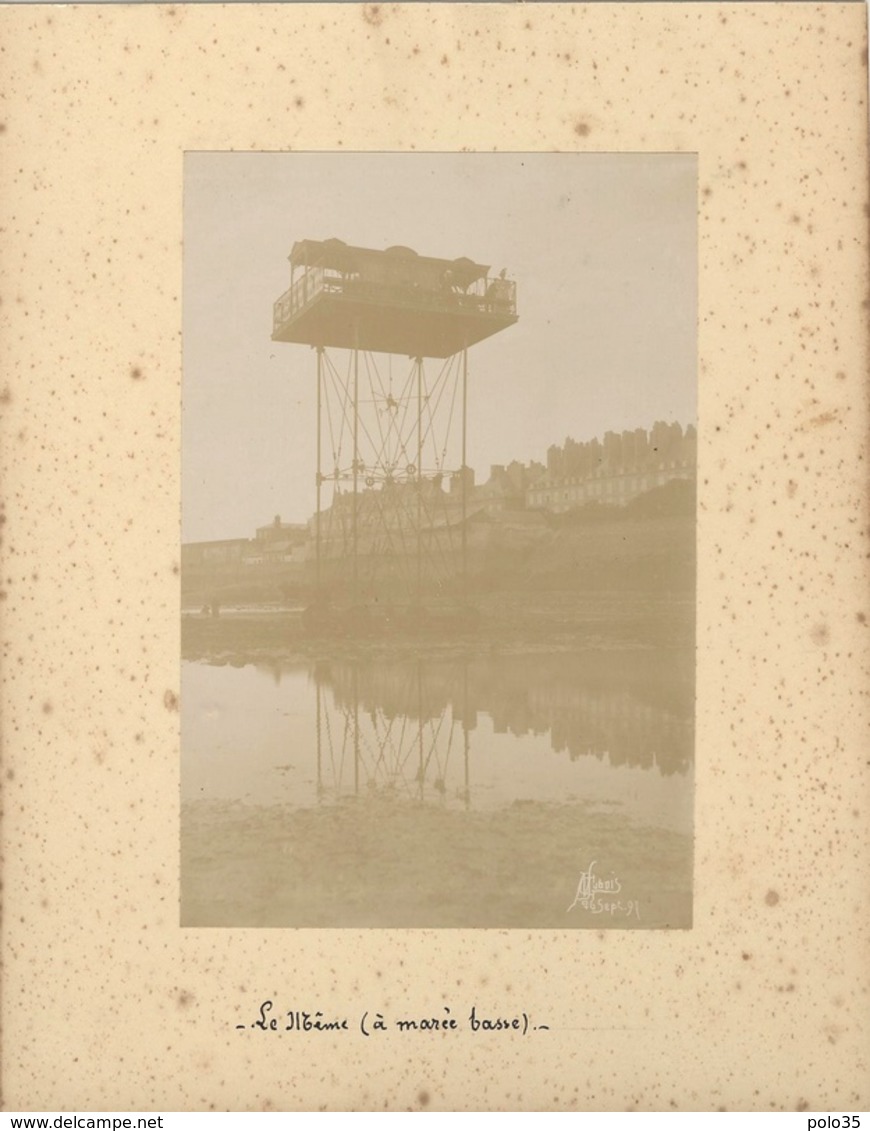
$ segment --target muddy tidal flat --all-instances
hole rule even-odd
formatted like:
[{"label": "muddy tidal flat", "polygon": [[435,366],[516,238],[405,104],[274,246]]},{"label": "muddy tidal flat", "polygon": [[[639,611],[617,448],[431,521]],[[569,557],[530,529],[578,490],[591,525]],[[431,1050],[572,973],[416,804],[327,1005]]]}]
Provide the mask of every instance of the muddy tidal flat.
[{"label": "muddy tidal flat", "polygon": [[[191,803],[184,811],[182,846],[183,889],[182,925],[189,927],[310,927],[596,929],[686,928],[691,926],[692,837],[626,822],[617,812],[593,811],[581,804],[553,805],[517,802],[498,812],[465,812],[363,797],[327,807],[303,810],[224,803]],[[577,898],[578,890],[591,865],[592,880],[608,887]]]}]

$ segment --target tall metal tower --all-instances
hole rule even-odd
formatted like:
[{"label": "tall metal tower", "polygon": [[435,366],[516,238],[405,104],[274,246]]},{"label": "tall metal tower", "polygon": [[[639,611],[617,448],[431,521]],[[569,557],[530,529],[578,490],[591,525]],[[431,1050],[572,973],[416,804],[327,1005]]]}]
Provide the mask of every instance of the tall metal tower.
[{"label": "tall metal tower", "polygon": [[421,604],[425,595],[454,592],[467,576],[467,523],[473,499],[473,473],[467,465],[468,347],[516,323],[516,287],[503,270],[491,278],[489,267],[464,258],[451,260],[421,256],[405,246],[373,251],[333,239],[297,241],[290,254],[291,286],[274,304],[272,340],[307,345],[316,351],[317,451],[316,459],[315,564],[318,595],[349,589],[355,605],[382,600]]}]

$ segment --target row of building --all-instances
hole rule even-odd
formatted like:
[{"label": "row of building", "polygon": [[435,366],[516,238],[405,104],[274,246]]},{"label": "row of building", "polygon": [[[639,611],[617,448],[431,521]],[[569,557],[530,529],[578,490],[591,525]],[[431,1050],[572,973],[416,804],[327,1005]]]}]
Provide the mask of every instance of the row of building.
[{"label": "row of building", "polygon": [[[676,480],[694,480],[697,466],[697,435],[694,427],[658,422],[650,429],[606,433],[603,438],[580,442],[569,439],[548,449],[546,465],[538,462],[491,465],[489,479],[478,485],[472,468],[423,482],[423,524],[430,531],[458,526],[463,519],[494,518],[523,511],[559,514],[593,503],[624,506],[642,494]],[[321,513],[321,552],[336,554],[348,542],[352,507],[357,508],[357,529],[365,544],[360,552],[377,553],[398,540],[389,532],[412,529],[416,520],[417,484],[411,481],[364,487],[355,502],[349,492],[336,496],[330,507]],[[185,544],[182,548],[182,566],[188,569],[304,563],[315,555],[316,516],[303,523],[286,523],[277,515],[271,524],[258,528],[254,538]]]},{"label": "row of building", "polygon": [[537,510],[552,513],[562,513],[591,503],[624,506],[642,494],[675,480],[695,480],[697,464],[697,432],[691,424],[685,429],[678,423],[658,422],[650,429],[606,433],[602,439],[578,442],[569,437],[561,446],[554,445],[548,450],[546,466],[536,461],[526,464],[516,461],[506,465],[492,465],[488,482],[474,487],[474,502],[492,516],[507,510]]},{"label": "row of building", "polygon": [[531,484],[526,494],[526,506],[559,513],[590,503],[624,506],[638,496],[674,480],[692,480],[696,477],[697,457],[697,432],[691,424],[684,430],[679,423],[657,422],[650,430],[640,429],[619,433],[607,432],[601,440],[577,442],[570,438],[560,447],[549,448],[546,471]]}]

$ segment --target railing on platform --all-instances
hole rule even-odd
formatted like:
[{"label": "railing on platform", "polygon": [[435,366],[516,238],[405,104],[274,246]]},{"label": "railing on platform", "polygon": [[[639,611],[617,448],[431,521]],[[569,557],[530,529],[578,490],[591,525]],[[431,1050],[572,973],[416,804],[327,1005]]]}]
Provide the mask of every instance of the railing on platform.
[{"label": "railing on platform", "polygon": [[434,289],[411,282],[393,283],[367,280],[355,275],[345,275],[319,267],[309,268],[273,305],[273,330],[277,331],[300,313],[321,294],[330,293],[363,302],[415,309],[516,316],[516,282],[499,276],[481,278],[465,289],[455,285],[447,285]]}]

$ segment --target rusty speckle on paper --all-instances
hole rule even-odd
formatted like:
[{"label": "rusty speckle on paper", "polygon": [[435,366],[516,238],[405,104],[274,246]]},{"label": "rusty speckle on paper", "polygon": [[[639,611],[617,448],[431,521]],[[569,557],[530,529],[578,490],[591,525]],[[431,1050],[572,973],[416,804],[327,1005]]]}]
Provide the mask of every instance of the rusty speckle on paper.
[{"label": "rusty speckle on paper", "polygon": [[[1,550],[4,906],[3,1092],[9,1110],[602,1110],[857,1111],[870,1104],[866,1050],[868,821],[867,444],[868,440],[866,6],[747,3],[603,4],[68,5],[0,7],[3,54],[0,474],[7,518]],[[502,494],[466,528],[487,568],[528,586],[511,612],[530,618],[522,656],[503,640],[485,657],[452,645],[422,673],[432,713],[407,707],[417,688],[416,652],[396,660],[389,634],[361,686],[343,631],[301,661],[276,618],[281,664],[258,642],[221,644],[244,619],[245,595],[206,594],[191,614],[209,645],[215,683],[190,703],[180,672],[181,541],[182,433],[241,405],[201,496],[224,501],[228,476],[252,486],[251,514],[201,539],[258,545],[256,531],[293,521],[294,427],[312,407],[316,351],[285,343],[255,362],[238,341],[269,341],[295,238],[387,249],[414,246],[398,223],[408,186],[395,179],[379,209],[356,209],[354,231],[296,231],[299,202],[321,199],[323,180],[275,184],[269,155],[356,155],[681,156],[697,165],[697,502],[692,540],[649,543],[640,582],[659,584],[663,556],[698,552],[690,698],[643,662],[630,600],[612,601],[623,549],[616,538],[572,628],[590,642],[619,617],[632,629],[583,666],[565,638],[541,665],[528,647],[564,615],[551,574],[587,568],[591,519],[498,517]],[[468,410],[517,440],[477,461],[477,487],[566,449],[599,438],[591,423],[616,371],[630,377],[637,428],[664,351],[618,335],[604,347],[598,301],[623,309],[670,278],[671,264],[650,258],[644,217],[661,215],[666,184],[631,204],[614,184],[612,225],[592,225],[580,199],[554,208],[566,230],[546,247],[552,270],[523,291],[518,326],[538,326],[543,344],[531,360],[510,352],[488,378],[486,340],[469,377]],[[673,789],[689,699],[694,713],[694,856],[689,869],[673,834],[657,837],[651,873],[685,876],[694,896],[690,927],[655,930],[638,929],[426,928],[182,926],[181,799],[191,800],[188,855],[219,918],[225,880],[246,907],[286,910],[301,889],[322,891],[317,914],[361,922],[369,911],[352,862],[380,863],[384,891],[425,858],[414,894],[420,916],[451,893],[468,830],[488,849],[472,870],[513,913],[570,888],[559,913],[598,884],[620,886],[653,786],[594,805],[602,780],[631,765],[637,734],[650,735],[661,797]],[[291,825],[277,800],[294,776],[317,792],[316,713],[295,713],[288,687],[360,714],[360,767],[382,767],[398,750],[399,720],[423,716],[455,741],[395,778],[410,796],[391,831],[414,851],[390,856],[367,774],[353,780],[353,758],[320,761],[321,782],[341,776],[348,795]],[[240,295],[262,288],[271,298],[252,315],[229,298],[195,333],[238,332],[195,400],[179,390],[199,295],[182,287],[182,242],[192,224]],[[526,772],[524,746],[553,712],[541,765],[547,784],[584,767],[583,789],[557,803],[501,805],[499,778],[474,779],[482,734]],[[244,193],[259,192],[279,218],[185,212],[185,154],[244,154]],[[419,254],[526,272],[504,247],[517,221],[507,192],[461,243],[450,223]],[[361,1017],[442,1018],[447,1005],[463,1031],[360,1033]],[[347,1031],[267,1031],[256,1026],[266,1001],[286,1027],[289,1012],[348,1019]],[[200,744],[194,725],[209,736],[211,797],[198,807],[181,751]],[[373,380],[384,437],[409,366]],[[226,689],[244,682],[251,743],[238,743]],[[629,271],[598,272],[614,242],[635,248]],[[582,842],[624,822],[607,860]],[[261,239],[270,251],[251,277],[242,251]],[[684,615],[680,591],[661,584],[661,608]],[[471,1032],[471,1007],[509,1028]],[[536,849],[556,837],[565,873]],[[560,428],[539,446],[533,429],[550,416]],[[342,872],[323,849],[352,844]],[[276,588],[270,599],[287,614],[297,595]],[[466,789],[482,806],[461,824]],[[573,271],[597,284],[559,289]],[[264,446],[261,431],[283,421],[287,428]],[[401,474],[416,474],[416,437]],[[233,838],[207,841],[217,819]],[[366,751],[375,730],[395,743]],[[469,297],[449,279],[441,297]],[[321,473],[335,474],[328,440]],[[463,722],[471,743],[466,788]]]}]

